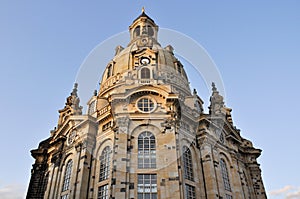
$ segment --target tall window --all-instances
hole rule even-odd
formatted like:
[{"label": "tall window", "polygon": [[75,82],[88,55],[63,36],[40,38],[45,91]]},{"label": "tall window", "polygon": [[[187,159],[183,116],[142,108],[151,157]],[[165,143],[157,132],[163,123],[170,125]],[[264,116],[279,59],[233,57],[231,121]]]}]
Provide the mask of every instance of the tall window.
[{"label": "tall window", "polygon": [[108,185],[105,185],[98,187],[98,194],[97,199],[108,199],[109,198],[108,193]]},{"label": "tall window", "polygon": [[185,199],[196,199],[195,187],[188,184],[185,184]]},{"label": "tall window", "polygon": [[111,150],[109,146],[106,146],[103,150],[101,155],[100,158],[100,170],[99,181],[102,181],[108,179],[109,175],[110,165],[110,158]]},{"label": "tall window", "polygon": [[230,191],[231,191],[231,188],[229,178],[227,167],[225,162],[224,159],[222,159],[220,160],[220,164],[221,172],[222,176],[225,190]]},{"label": "tall window", "polygon": [[151,26],[149,25],[147,26],[148,30],[148,34],[149,36],[153,36],[154,34],[154,32]]},{"label": "tall window", "polygon": [[193,165],[191,152],[189,148],[185,146],[183,148],[183,161],[184,171],[184,175],[185,179],[193,181],[194,180],[193,169]]},{"label": "tall window", "polygon": [[137,26],[134,31],[134,36],[139,36],[140,34],[140,26]]},{"label": "tall window", "polygon": [[144,67],[144,68],[141,69],[141,79],[149,79],[150,77],[150,69]]},{"label": "tall window", "polygon": [[155,174],[138,174],[138,199],[157,199],[157,175]]},{"label": "tall window", "polygon": [[[70,159],[67,163],[66,167],[65,172],[63,183],[62,191],[70,190],[69,189],[69,188],[71,176],[73,161],[71,160]],[[66,196],[67,198],[69,197],[67,196]]]},{"label": "tall window", "polygon": [[146,131],[142,133],[141,133],[138,138],[138,168],[156,168],[156,144],[154,135],[150,132]]}]

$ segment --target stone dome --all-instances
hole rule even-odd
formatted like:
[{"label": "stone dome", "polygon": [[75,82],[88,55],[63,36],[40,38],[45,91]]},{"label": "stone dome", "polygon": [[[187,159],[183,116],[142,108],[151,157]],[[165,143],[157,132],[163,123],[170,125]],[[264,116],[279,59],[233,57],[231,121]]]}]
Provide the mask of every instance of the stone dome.
[{"label": "stone dome", "polygon": [[116,53],[113,59],[108,64],[103,74],[99,94],[104,93],[120,85],[124,85],[129,79],[135,82],[135,84],[144,84],[151,83],[151,85],[160,84],[166,84],[178,86],[180,90],[188,94],[190,93],[189,83],[183,66],[180,62],[174,55],[172,46],[163,47],[158,43],[157,38],[158,27],[152,19],[143,12],[132,24],[129,28],[130,36],[130,41],[127,47],[118,46],[116,49]]}]

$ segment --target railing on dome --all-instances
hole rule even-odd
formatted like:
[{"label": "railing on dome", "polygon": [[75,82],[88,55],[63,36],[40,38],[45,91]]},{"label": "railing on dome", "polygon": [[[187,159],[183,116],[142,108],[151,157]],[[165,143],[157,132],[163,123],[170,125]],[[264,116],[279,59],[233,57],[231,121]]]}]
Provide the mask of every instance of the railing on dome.
[{"label": "railing on dome", "polygon": [[106,114],[109,115],[110,113],[111,107],[108,105],[106,105],[106,106],[99,110],[97,114],[97,118],[98,117],[102,116]]},{"label": "railing on dome", "polygon": [[140,79],[139,83],[140,82],[142,84],[150,84],[151,82],[151,80],[149,79]]}]

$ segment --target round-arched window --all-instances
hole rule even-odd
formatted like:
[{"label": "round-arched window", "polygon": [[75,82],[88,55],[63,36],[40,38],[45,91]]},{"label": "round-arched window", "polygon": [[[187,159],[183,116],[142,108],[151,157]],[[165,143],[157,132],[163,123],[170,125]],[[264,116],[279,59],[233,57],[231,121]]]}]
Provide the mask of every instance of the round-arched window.
[{"label": "round-arched window", "polygon": [[137,26],[134,30],[134,36],[136,37],[140,35],[140,26]]},{"label": "round-arched window", "polygon": [[148,34],[149,36],[153,36],[154,34],[154,32],[151,26],[149,24],[147,28],[148,28]]},{"label": "round-arched window", "polygon": [[149,69],[144,67],[144,68],[141,69],[141,79],[149,79],[150,77],[150,70]]}]

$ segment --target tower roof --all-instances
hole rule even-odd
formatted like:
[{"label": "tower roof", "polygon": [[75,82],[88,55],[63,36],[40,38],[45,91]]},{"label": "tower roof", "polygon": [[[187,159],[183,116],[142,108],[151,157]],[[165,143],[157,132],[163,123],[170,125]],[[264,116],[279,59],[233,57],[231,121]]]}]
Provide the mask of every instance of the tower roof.
[{"label": "tower roof", "polygon": [[149,17],[145,12],[144,6],[142,9],[142,13],[133,21],[133,23],[137,21],[138,19],[142,18],[146,18],[150,20],[151,22],[155,23],[154,20]]}]

